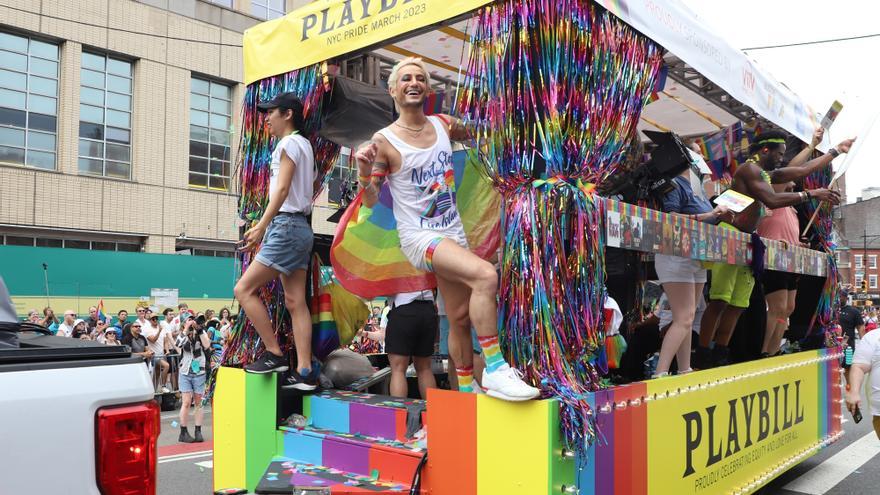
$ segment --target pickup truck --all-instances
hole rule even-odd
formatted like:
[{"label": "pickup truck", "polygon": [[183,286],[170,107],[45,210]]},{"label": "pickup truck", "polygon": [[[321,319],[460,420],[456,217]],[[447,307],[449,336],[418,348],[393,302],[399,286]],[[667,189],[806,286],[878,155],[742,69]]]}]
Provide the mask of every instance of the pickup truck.
[{"label": "pickup truck", "polygon": [[156,490],[157,442],[160,427],[158,406],[154,400],[152,382],[142,358],[132,355],[126,346],[106,346],[100,343],[50,335],[44,328],[18,322],[2,278],[0,280],[0,422],[0,494],[28,494],[117,495],[154,494]]}]

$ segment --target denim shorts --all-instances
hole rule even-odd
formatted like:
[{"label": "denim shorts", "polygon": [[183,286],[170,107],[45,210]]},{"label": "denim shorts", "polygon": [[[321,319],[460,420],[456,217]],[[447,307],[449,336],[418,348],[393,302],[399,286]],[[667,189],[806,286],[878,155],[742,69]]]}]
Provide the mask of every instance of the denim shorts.
[{"label": "denim shorts", "polygon": [[183,373],[179,373],[179,391],[183,393],[193,392],[193,393],[201,395],[205,393],[206,378],[207,374],[205,372],[198,375],[194,375]]},{"label": "denim shorts", "polygon": [[285,212],[279,212],[272,220],[266,232],[260,250],[254,259],[262,264],[287,275],[298,269],[306,269],[309,263],[313,244],[313,232],[305,216],[301,214],[293,214]]}]

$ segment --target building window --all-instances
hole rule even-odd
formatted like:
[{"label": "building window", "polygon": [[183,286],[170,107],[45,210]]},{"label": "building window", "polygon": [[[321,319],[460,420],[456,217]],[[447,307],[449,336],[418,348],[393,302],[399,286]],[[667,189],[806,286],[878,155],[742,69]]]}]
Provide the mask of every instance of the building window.
[{"label": "building window", "polygon": [[0,100],[0,162],[19,164],[44,169],[54,170],[56,166],[57,102],[58,96],[59,50],[57,45],[26,37],[0,32]]},{"label": "building window", "polygon": [[855,256],[855,268],[863,268],[863,255],[858,254],[856,255]]},{"label": "building window", "polygon": [[877,255],[868,255],[868,268],[873,269],[877,269]]},{"label": "building window", "polygon": [[869,275],[869,288],[873,289],[877,289],[878,287],[878,276],[873,274]]},{"label": "building window", "polygon": [[285,14],[285,0],[252,0],[251,5],[251,13],[255,16],[260,18],[269,20],[281,17]]},{"label": "building window", "polygon": [[65,248],[70,249],[104,250],[111,251],[141,252],[141,243],[133,238],[130,242],[99,241],[84,239],[74,239],[48,238],[29,236],[7,235],[0,235],[0,245],[14,245],[19,246]]},{"label": "building window", "polygon": [[178,239],[175,243],[175,253],[178,255],[197,256],[216,257],[234,257],[237,252],[235,242],[206,242],[189,239]]},{"label": "building window", "polygon": [[864,281],[864,274],[858,271],[855,275],[855,286],[860,289],[863,279]]},{"label": "building window", "polygon": [[233,8],[233,0],[209,0],[210,2],[214,4],[223,6],[228,8],[231,9]]},{"label": "building window", "polygon": [[200,249],[196,248],[176,246],[176,254],[181,255],[216,257],[224,257],[231,258],[236,255],[236,251],[226,250]]},{"label": "building window", "polygon": [[225,191],[229,189],[231,169],[230,163],[231,119],[231,89],[226,85],[193,77],[191,83],[190,134],[189,156],[189,186],[199,187]]},{"label": "building window", "polygon": [[92,53],[82,52],[80,101],[79,146],[78,161],[80,173],[92,175],[131,179],[131,119],[132,97],[132,62]]}]

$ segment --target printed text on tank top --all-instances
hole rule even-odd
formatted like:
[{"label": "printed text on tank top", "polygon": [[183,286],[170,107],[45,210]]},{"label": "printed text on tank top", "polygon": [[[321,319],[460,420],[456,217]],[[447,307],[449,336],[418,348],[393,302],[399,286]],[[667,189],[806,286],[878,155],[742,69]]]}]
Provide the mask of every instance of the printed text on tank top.
[{"label": "printed text on tank top", "polygon": [[[385,138],[400,157],[400,166],[388,176],[389,186],[395,201],[394,208],[395,217],[401,230],[414,229],[423,230],[444,231],[450,228],[460,228],[460,218],[455,205],[456,195],[451,144],[444,128],[437,117],[429,117],[428,121],[433,129],[435,136],[432,144],[426,147],[415,146],[406,141],[388,127],[378,132]],[[424,139],[419,145],[428,140]]]}]

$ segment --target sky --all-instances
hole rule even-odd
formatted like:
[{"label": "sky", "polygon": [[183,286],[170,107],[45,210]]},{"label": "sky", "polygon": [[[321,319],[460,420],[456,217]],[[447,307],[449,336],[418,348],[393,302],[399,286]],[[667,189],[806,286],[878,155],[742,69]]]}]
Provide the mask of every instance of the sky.
[{"label": "sky", "polygon": [[[852,203],[865,187],[880,187],[880,119],[870,133],[863,135],[880,111],[880,65],[877,61],[880,53],[880,36],[865,39],[790,47],[755,50],[746,50],[747,54],[780,82],[789,87],[817,111],[824,114],[835,99],[845,105],[830,130],[831,143],[836,144],[846,138],[856,136],[863,141],[846,170],[847,200]],[[880,2],[867,0],[738,0],[732,3],[713,0],[681,0],[735,47],[744,48],[831,39],[880,33]],[[841,156],[833,162],[838,168],[846,158]]]}]

